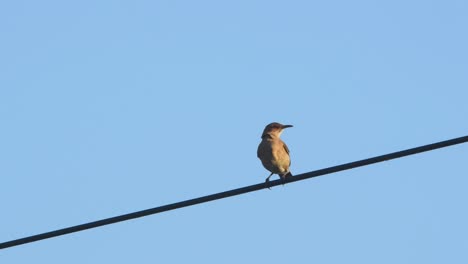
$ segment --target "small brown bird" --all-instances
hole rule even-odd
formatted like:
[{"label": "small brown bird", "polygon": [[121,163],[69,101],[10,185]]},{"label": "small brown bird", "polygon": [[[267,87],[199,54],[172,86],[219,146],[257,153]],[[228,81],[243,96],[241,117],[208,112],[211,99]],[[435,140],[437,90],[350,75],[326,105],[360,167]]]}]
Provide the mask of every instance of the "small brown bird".
[{"label": "small brown bird", "polygon": [[280,136],[283,131],[283,129],[288,128],[293,126],[291,125],[284,125],[274,122],[267,125],[264,130],[261,136],[262,140],[258,147],[257,154],[263,165],[271,174],[266,178],[265,183],[268,183],[270,178],[274,174],[278,174],[283,181],[287,176],[292,176],[289,169],[291,163],[289,154],[289,150],[287,146],[280,138]]}]

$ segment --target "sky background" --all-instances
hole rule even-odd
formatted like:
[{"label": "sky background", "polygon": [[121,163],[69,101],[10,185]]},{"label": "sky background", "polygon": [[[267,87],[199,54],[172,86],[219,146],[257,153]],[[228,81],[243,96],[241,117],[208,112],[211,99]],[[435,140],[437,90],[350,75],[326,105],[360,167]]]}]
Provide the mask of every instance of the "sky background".
[{"label": "sky background", "polygon": [[[297,174],[468,134],[468,1],[53,1],[40,1],[3,1],[0,5],[0,198],[1,202],[0,241],[1,242],[262,182],[269,175],[255,155],[264,125],[274,121],[295,125],[281,135],[291,150],[292,172]],[[28,244],[0,251],[0,263],[316,263],[468,263],[468,161],[468,144],[448,148],[334,174],[191,207]]]}]

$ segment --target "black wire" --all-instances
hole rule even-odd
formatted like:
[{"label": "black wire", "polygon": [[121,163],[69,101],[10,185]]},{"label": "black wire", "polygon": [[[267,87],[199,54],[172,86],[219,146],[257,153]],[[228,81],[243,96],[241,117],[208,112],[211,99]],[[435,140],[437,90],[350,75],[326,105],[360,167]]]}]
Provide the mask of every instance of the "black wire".
[{"label": "black wire", "polygon": [[22,238],[0,243],[0,249],[3,249],[50,238],[111,224],[137,218],[159,213],[180,208],[216,200],[251,192],[278,185],[303,180],[310,178],[333,173],[389,160],[446,147],[467,142],[468,142],[468,136],[457,138],[439,142],[388,154],[374,157],[357,161],[322,169],[289,177],[285,181],[279,180],[272,181],[267,184],[263,183],[248,186],[184,201],[126,214],[83,224]]}]

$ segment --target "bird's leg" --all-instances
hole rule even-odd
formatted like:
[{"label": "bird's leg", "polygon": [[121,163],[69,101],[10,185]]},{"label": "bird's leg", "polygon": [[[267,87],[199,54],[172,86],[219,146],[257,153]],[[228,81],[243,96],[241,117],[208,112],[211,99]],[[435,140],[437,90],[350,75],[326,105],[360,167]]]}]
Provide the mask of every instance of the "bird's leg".
[{"label": "bird's leg", "polygon": [[[274,174],[272,173],[266,178],[265,182],[266,186],[269,182],[270,180],[270,177]],[[267,185],[268,189],[270,189],[270,190],[272,189],[268,186]]]},{"label": "bird's leg", "polygon": [[292,174],[289,172],[285,173],[284,175],[280,175],[280,177],[282,181],[282,186],[284,186],[286,181],[287,176],[288,177],[292,177]]},{"label": "bird's leg", "polygon": [[282,186],[284,187],[286,178],[286,176],[280,176],[282,182]]}]

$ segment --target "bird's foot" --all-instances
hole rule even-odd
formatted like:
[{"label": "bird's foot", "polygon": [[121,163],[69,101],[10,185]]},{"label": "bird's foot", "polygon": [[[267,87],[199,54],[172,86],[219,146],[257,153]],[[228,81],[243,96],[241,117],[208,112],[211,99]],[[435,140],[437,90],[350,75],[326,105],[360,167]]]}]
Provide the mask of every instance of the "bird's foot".
[{"label": "bird's foot", "polygon": [[282,186],[284,186],[286,184],[286,180],[288,177],[292,177],[292,176],[291,172],[287,172],[285,175],[281,176],[280,177],[280,178],[282,182]]},{"label": "bird's foot", "polygon": [[269,183],[270,181],[268,177],[265,181],[265,186],[270,190],[271,190],[271,186],[270,188]]}]

